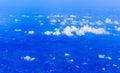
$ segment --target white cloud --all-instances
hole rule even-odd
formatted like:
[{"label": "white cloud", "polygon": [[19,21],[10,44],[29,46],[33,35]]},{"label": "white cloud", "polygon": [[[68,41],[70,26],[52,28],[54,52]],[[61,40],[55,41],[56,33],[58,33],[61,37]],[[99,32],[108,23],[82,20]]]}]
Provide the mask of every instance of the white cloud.
[{"label": "white cloud", "polygon": [[43,33],[46,35],[51,35],[52,33],[52,31],[47,31]]},{"label": "white cloud", "polygon": [[34,16],[40,18],[45,17],[42,15],[37,15],[39,16]]},{"label": "white cloud", "polygon": [[14,31],[18,32],[22,31],[22,29],[14,29]]},{"label": "white cloud", "polygon": [[58,21],[55,19],[50,20],[51,23],[56,23]]},{"label": "white cloud", "polygon": [[74,15],[70,15],[71,18],[76,18],[78,16]]},{"label": "white cloud", "polygon": [[107,57],[106,58],[106,59],[111,60],[113,59],[109,56]]},{"label": "white cloud", "polygon": [[104,23],[100,20],[99,20],[95,22],[95,24],[100,25],[102,25]]},{"label": "white cloud", "polygon": [[72,18],[66,18],[66,20],[71,21],[74,19]]},{"label": "white cloud", "polygon": [[67,26],[64,28],[62,28],[64,29],[60,31],[60,29],[55,29],[55,31],[49,31],[43,32],[47,35],[58,35],[63,34],[67,36],[74,36],[75,34],[79,36],[85,35],[87,33],[100,34],[109,34],[109,32],[108,32],[103,28],[97,28],[91,27],[88,25],[84,25],[83,27],[79,28],[78,28],[74,26]]},{"label": "white cloud", "polygon": [[113,59],[109,56],[103,55],[105,54],[100,54],[99,53],[98,58],[103,59],[111,60]]},{"label": "white cloud", "polygon": [[86,18],[91,19],[93,17],[91,16],[83,16],[83,18]]},{"label": "white cloud", "polygon": [[106,18],[105,21],[105,23],[110,24],[112,24],[113,23],[111,19],[110,18]]},{"label": "white cloud", "polygon": [[29,33],[27,34],[31,34],[31,35],[35,33],[35,31],[31,30],[27,32]]},{"label": "white cloud", "polygon": [[104,56],[106,55],[100,54],[99,53],[98,58],[102,59],[106,57]]},{"label": "white cloud", "polygon": [[89,23],[89,20],[85,19],[80,19],[83,21],[79,22],[85,25]]},{"label": "white cloud", "polygon": [[21,59],[28,61],[34,61],[36,58],[28,56],[24,56],[26,57],[21,57]]},{"label": "white cloud", "polygon": [[21,15],[21,17],[25,18],[29,18],[31,16],[25,15]]},{"label": "white cloud", "polygon": [[14,19],[15,24],[16,23],[22,20],[18,19]]},{"label": "white cloud", "polygon": [[120,27],[114,26],[115,30],[120,31]]},{"label": "white cloud", "polygon": [[103,67],[102,70],[105,71],[107,69]]},{"label": "white cloud", "polygon": [[61,34],[61,31],[60,33],[59,29],[56,28],[54,32],[52,31],[47,31],[43,33],[46,35],[53,35],[57,36]]},{"label": "white cloud", "polygon": [[65,25],[67,22],[68,21],[64,19],[64,21],[60,22],[60,25]]},{"label": "white cloud", "polygon": [[70,63],[73,63],[74,61],[74,59],[71,59],[66,62]]},{"label": "white cloud", "polygon": [[71,55],[69,53],[65,53],[64,56],[69,57]]},{"label": "white cloud", "polygon": [[97,28],[91,27],[87,25],[84,25],[84,26],[80,28],[81,29],[76,32],[78,36],[79,35],[83,35],[88,32],[88,33],[99,34],[108,34],[110,33],[104,30],[106,29],[102,28]]},{"label": "white cloud", "polygon": [[120,24],[116,19],[113,23],[117,25],[119,25]]},{"label": "white cloud", "polygon": [[60,29],[55,29],[55,32],[51,33],[54,35],[60,35],[62,33],[58,30]]},{"label": "white cloud", "polygon": [[78,23],[79,21],[74,20],[70,23],[74,25]]},{"label": "white cloud", "polygon": [[68,36],[73,36],[74,35],[73,32],[75,32],[79,29],[74,26],[70,26],[72,27],[68,26],[65,28],[64,29],[62,32],[64,34]]}]

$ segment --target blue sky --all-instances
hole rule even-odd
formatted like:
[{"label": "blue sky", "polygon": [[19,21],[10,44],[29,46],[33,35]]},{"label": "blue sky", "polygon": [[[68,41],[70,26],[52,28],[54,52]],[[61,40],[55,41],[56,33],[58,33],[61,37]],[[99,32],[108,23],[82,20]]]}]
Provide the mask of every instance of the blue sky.
[{"label": "blue sky", "polygon": [[64,7],[68,8],[66,7],[71,8],[120,8],[120,3],[119,5],[120,1],[120,0],[0,0],[0,7],[9,7],[7,8],[12,7],[16,7],[20,6],[23,7],[21,6],[27,7],[31,7],[29,6],[36,7],[42,7],[40,8],[44,7],[53,8],[53,7],[64,8]]}]

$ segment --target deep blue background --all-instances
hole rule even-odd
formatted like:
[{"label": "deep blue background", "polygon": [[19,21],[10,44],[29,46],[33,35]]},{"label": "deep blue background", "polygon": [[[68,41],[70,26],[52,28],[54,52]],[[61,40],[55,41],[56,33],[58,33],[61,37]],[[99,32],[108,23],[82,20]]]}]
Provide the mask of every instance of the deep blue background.
[{"label": "deep blue background", "polygon": [[[119,12],[115,12],[110,10],[103,11],[105,10],[88,10],[90,9],[84,10],[75,10],[77,9],[64,11],[65,9],[55,11],[50,9],[44,9],[37,10],[39,9],[31,10],[30,9],[24,10],[20,9],[16,11],[11,9],[7,11],[3,9],[2,11],[1,9],[1,15],[3,19],[4,23],[1,23],[0,27],[0,73],[120,73],[120,64],[119,60],[116,59],[120,57],[120,38],[119,36],[107,35],[100,35],[88,34],[84,36],[78,36],[68,37],[64,35],[56,36],[48,36],[44,35],[44,31],[51,29],[53,29],[53,26],[51,26],[45,16],[39,20],[43,20],[45,24],[44,26],[39,26],[39,22],[38,24],[34,19],[34,16],[41,14],[46,16],[52,14],[60,14],[67,15],[74,14],[80,16],[88,15],[92,15],[94,17],[98,17],[102,15],[106,17],[109,17],[113,15],[117,15],[116,19],[120,20],[119,19]],[[36,33],[32,35],[26,34],[24,32],[20,32],[18,33],[13,30],[17,28],[19,28],[25,31],[34,30]],[[99,54],[104,54],[104,55],[112,57],[112,60],[100,59],[98,57]],[[20,58],[25,56],[28,56],[37,58],[33,61],[27,61]],[[23,14],[25,14],[30,16],[30,18],[23,18],[19,17]],[[17,23],[13,22],[15,18],[21,19],[22,21]],[[70,56],[71,57],[65,57],[64,54],[69,52]],[[69,60],[70,60],[74,58],[74,62],[70,63]],[[112,30],[111,32],[120,34],[119,33]],[[14,17],[9,17],[10,14],[14,15]],[[114,67],[113,64],[117,64],[117,67]],[[103,72],[102,68],[106,68],[105,72],[104,70]],[[82,63],[87,62],[86,66]],[[106,25],[105,25],[102,27],[110,27]],[[96,18],[92,20],[96,20],[98,18]],[[57,28],[60,25],[56,25]],[[55,60],[53,59],[55,56]]]}]

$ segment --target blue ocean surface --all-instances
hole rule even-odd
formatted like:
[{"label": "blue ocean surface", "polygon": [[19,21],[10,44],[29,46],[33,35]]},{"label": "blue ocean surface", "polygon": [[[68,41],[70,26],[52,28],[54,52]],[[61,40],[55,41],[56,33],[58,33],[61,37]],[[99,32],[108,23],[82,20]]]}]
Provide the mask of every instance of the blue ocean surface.
[{"label": "blue ocean surface", "polygon": [[100,11],[90,10],[73,10],[71,9],[67,11],[64,11],[67,9],[61,10],[44,10],[40,9],[42,10],[17,10],[0,11],[1,12],[0,17],[0,73],[120,73],[120,19],[119,9],[118,11],[112,10],[104,10]]}]

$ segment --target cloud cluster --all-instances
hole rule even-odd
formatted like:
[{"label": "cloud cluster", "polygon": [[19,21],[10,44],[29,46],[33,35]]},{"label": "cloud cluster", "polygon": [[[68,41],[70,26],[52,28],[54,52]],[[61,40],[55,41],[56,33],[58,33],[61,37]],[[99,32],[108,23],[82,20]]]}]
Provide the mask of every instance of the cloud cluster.
[{"label": "cloud cluster", "polygon": [[75,26],[67,26],[64,28],[62,28],[64,29],[60,31],[60,29],[55,29],[55,31],[47,31],[43,33],[46,35],[57,35],[57,36],[62,34],[68,36],[75,36],[73,35],[81,36],[86,34],[87,33],[100,34],[98,35],[103,34],[109,34],[109,32],[108,32],[103,28],[97,28],[91,27],[88,25],[84,25],[83,27],[79,28]]},{"label": "cloud cluster", "polygon": [[120,31],[120,27],[116,26],[114,26],[115,30]]},{"label": "cloud cluster", "polygon": [[105,21],[106,24],[114,24],[119,25],[120,23],[120,22],[116,20],[112,21],[110,18],[106,18]]},{"label": "cloud cluster", "polygon": [[46,35],[56,35],[57,36],[61,34],[61,31],[60,33],[59,29],[56,28],[54,32],[52,31],[47,31],[43,33]]}]

